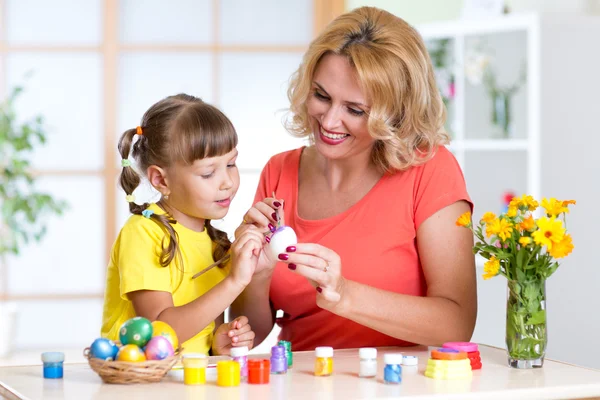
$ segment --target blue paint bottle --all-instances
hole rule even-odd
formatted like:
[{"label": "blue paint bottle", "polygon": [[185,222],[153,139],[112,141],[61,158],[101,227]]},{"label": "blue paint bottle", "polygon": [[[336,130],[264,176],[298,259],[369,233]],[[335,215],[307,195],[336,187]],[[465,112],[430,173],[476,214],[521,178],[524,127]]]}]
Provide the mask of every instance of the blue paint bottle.
[{"label": "blue paint bottle", "polygon": [[391,353],[384,355],[384,365],[385,363],[384,372],[384,383],[389,384],[400,384],[402,380],[402,370],[401,363],[402,365],[403,355],[400,353]]},{"label": "blue paint bottle", "polygon": [[64,353],[60,352],[46,352],[42,353],[41,357],[43,364],[43,377],[47,379],[58,379],[63,378],[63,364],[65,357]]}]

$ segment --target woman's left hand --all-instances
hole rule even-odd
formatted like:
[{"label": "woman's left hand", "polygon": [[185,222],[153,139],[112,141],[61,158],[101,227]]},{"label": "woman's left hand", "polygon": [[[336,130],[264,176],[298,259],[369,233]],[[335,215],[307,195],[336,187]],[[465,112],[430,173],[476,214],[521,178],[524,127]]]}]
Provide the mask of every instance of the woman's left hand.
[{"label": "woman's left hand", "polygon": [[290,270],[305,277],[316,288],[317,294],[317,305],[322,308],[327,310],[332,311],[341,305],[343,299],[345,280],[341,272],[341,260],[338,254],[332,250],[318,244],[306,243],[299,243],[295,245],[288,247],[286,253],[279,254],[279,261],[287,263]]}]

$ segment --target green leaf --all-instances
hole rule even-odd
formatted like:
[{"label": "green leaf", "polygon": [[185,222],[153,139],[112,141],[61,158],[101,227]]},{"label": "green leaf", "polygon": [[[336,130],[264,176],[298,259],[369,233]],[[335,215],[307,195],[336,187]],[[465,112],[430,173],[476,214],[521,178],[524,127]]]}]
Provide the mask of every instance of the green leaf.
[{"label": "green leaf", "polygon": [[526,324],[531,325],[536,325],[545,323],[546,319],[546,312],[545,310],[541,310],[532,314],[530,318],[526,321]]}]

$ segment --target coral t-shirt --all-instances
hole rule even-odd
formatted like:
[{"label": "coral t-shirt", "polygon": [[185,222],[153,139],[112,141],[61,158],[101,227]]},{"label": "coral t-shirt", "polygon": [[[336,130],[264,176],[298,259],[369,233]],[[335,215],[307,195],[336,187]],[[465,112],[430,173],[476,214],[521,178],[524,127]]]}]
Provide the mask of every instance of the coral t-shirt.
[{"label": "coral t-shirt", "polygon": [[[272,157],[263,169],[254,202],[271,196],[274,191],[277,198],[284,200],[286,224],[294,229],[300,243],[317,243],[333,250],[341,257],[343,276],[347,279],[387,291],[425,297],[427,289],[417,250],[416,233],[421,223],[439,210],[460,200],[466,200],[472,206],[461,169],[454,156],[444,147],[439,147],[432,159],[425,163],[402,172],[384,175],[364,197],[344,212],[326,219],[306,220],[299,217],[297,209],[299,164],[303,148],[281,153]],[[280,262],[275,268],[270,289],[270,300],[275,310],[283,310],[284,316],[276,321],[282,328],[280,338],[292,342],[294,350],[311,350],[318,346],[331,346],[335,348],[356,348],[366,346],[405,346],[413,344],[386,335],[320,308],[316,304],[316,291],[305,278],[289,270],[286,264]]]}]

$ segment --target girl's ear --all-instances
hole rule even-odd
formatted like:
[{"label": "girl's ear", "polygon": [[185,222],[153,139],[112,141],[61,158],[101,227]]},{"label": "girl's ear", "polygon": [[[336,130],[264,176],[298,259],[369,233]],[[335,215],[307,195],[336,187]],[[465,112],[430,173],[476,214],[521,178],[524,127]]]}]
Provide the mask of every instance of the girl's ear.
[{"label": "girl's ear", "polygon": [[167,175],[165,170],[155,165],[151,165],[147,170],[147,176],[150,184],[164,196],[168,196],[170,193],[170,188],[169,188]]}]

